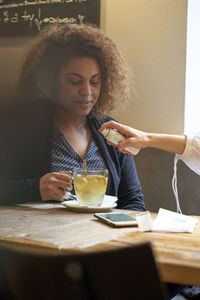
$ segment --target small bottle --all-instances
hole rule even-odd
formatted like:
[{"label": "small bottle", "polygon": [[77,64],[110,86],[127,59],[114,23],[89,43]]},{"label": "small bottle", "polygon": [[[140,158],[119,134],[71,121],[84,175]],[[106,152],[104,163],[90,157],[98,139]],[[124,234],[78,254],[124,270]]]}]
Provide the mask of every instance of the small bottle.
[{"label": "small bottle", "polygon": [[[126,139],[125,136],[120,133],[115,129],[111,128],[106,128],[100,133],[102,133],[106,140],[110,142],[115,145],[118,145],[118,143]],[[136,155],[139,151],[140,149],[135,148],[131,147],[128,147],[124,149],[132,155]]]}]

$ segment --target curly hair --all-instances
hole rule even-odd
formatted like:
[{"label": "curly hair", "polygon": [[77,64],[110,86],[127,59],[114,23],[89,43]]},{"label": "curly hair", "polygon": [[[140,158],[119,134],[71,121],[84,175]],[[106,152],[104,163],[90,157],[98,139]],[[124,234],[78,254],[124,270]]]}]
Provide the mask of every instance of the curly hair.
[{"label": "curly hair", "polygon": [[54,95],[56,79],[60,68],[72,58],[87,56],[95,58],[99,64],[102,76],[102,85],[99,98],[91,113],[94,114],[104,114],[114,109],[118,101],[122,102],[127,100],[129,96],[129,83],[130,73],[129,68],[121,52],[113,40],[106,35],[102,30],[92,25],[81,24],[81,25],[74,24],[72,25],[54,25],[46,26],[41,34],[31,41],[26,48],[25,60],[22,67],[19,83],[19,88],[23,97],[31,97],[36,99],[43,98],[50,100],[54,99]]}]

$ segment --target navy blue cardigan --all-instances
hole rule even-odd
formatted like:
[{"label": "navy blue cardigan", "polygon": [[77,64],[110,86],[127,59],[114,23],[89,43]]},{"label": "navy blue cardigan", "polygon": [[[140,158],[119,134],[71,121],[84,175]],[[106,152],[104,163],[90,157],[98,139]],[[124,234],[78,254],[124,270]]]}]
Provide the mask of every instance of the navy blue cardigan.
[{"label": "navy blue cardigan", "polygon": [[[42,176],[50,171],[51,156],[50,158],[52,136],[54,107],[42,101],[33,103],[28,105],[3,109],[1,117],[1,140],[2,142],[0,163],[1,167],[0,172],[0,205],[9,205],[17,203],[22,203],[30,201],[42,201],[39,190],[39,181]],[[112,119],[109,117],[104,117],[100,120],[94,117],[89,117],[88,121],[94,137],[111,175],[112,179],[112,189],[111,194],[118,197],[118,204],[117,208],[137,210],[145,210],[144,201],[133,158],[118,152],[114,147],[107,145],[102,135],[98,130],[101,124]]]}]

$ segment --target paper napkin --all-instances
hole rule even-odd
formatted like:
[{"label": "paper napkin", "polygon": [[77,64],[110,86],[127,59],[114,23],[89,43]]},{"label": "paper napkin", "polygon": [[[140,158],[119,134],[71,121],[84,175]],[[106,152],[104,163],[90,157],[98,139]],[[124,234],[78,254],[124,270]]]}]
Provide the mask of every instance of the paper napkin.
[{"label": "paper napkin", "polygon": [[157,216],[152,226],[151,231],[155,231],[172,232],[187,232],[191,233],[194,229],[195,226],[198,221],[198,219],[197,218],[184,215],[160,208]]}]

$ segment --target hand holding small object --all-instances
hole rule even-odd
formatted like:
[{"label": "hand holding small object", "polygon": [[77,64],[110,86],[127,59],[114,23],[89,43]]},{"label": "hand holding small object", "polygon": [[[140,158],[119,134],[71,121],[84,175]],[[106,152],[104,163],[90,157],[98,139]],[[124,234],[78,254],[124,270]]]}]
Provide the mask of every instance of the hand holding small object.
[{"label": "hand holding small object", "polygon": [[[127,145],[128,137],[127,139],[127,134],[122,133],[123,129],[121,132],[117,128],[119,124],[113,121],[109,121],[111,122],[104,123],[101,127],[99,131],[101,132],[106,139],[108,143],[109,144],[113,145],[119,149],[120,151],[129,155],[135,155],[138,153],[140,149],[139,148],[135,148],[131,146]],[[121,125],[119,126],[124,126],[122,125]]]},{"label": "hand holding small object", "polygon": [[105,123],[104,123],[99,130],[101,132],[105,129],[109,128],[111,127],[115,129],[126,137],[123,141],[118,144],[118,150],[122,152],[124,152],[125,148],[129,147],[140,148],[140,149],[145,148],[152,147],[150,148],[155,148],[174,153],[180,154],[180,156],[184,152],[186,144],[186,136],[182,135],[178,135],[153,133],[141,131],[131,127],[120,124],[114,121],[110,121]]}]

